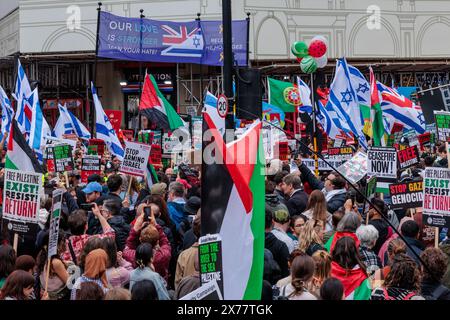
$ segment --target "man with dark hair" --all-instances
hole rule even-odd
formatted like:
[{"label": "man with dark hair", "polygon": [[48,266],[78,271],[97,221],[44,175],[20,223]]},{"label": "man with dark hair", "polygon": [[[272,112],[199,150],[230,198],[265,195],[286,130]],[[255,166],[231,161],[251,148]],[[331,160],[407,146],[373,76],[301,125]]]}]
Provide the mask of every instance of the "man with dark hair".
[{"label": "man with dark hair", "polygon": [[107,195],[102,196],[98,198],[96,202],[98,205],[102,205],[105,200],[110,199],[114,199],[120,201],[122,207],[122,199],[119,194],[120,194],[121,190],[122,182],[123,184],[122,177],[118,174],[114,174],[110,176],[109,175],[107,182],[108,191],[109,191]]},{"label": "man with dark hair", "polygon": [[273,177],[273,181],[275,184],[275,190],[274,192],[282,203],[285,205],[286,205],[287,201],[286,201],[284,193],[282,188],[283,180],[284,177],[290,173],[286,171],[283,171],[278,173]]},{"label": "man with dark hair", "polygon": [[186,202],[184,198],[185,194],[185,189],[182,183],[178,182],[173,182],[169,184],[168,199],[167,205],[169,210],[169,214],[172,221],[175,225],[177,230],[178,230],[180,223],[187,218],[187,214],[184,209]]},{"label": "man with dark hair", "polygon": [[290,216],[293,216],[301,213],[305,211],[308,201],[308,195],[304,192],[301,181],[299,176],[293,173],[286,175],[283,179],[282,188],[284,193],[288,199],[287,204],[286,204],[288,208]]},{"label": "man with dark hair", "polygon": [[[418,223],[413,220],[408,220],[402,224],[401,229],[401,233],[404,237],[406,241],[413,249],[419,256],[425,248],[423,244],[418,240],[419,234],[420,229]],[[407,255],[414,259],[416,263],[420,266],[420,261],[407,245]]]},{"label": "man with dark hair", "polygon": [[381,214],[376,210],[372,207],[370,208],[368,213],[369,215],[369,224],[373,226],[377,229],[378,233],[378,238],[375,244],[372,249],[377,255],[383,243],[387,240],[388,234],[388,230],[389,226],[382,216],[387,217],[388,209],[383,200],[376,198],[372,200],[372,202],[376,208],[381,212]]},{"label": "man with dark hair", "polygon": [[327,203],[327,210],[332,214],[337,210],[343,206],[346,200],[347,189],[345,189],[346,181],[335,172],[331,172],[326,176],[325,181],[320,181],[311,171],[300,159],[297,160],[303,183],[307,181],[312,190],[320,190],[324,193]]},{"label": "man with dark hair", "polygon": [[118,251],[123,251],[128,236],[130,231],[130,225],[125,221],[124,217],[120,214],[121,210],[121,204],[119,200],[113,199],[108,199],[103,202],[103,205],[100,210],[102,215],[108,222],[110,226],[114,229],[116,236],[115,238]]},{"label": "man with dark hair", "polygon": [[448,162],[446,145],[444,144],[443,144],[439,146],[437,152],[438,150],[438,156],[436,160],[435,161],[433,166],[438,167],[442,167],[447,168],[448,166]]},{"label": "man with dark hair", "polygon": [[[287,246],[284,242],[280,240],[272,233],[273,225],[273,217],[271,209],[266,209],[265,214],[265,248],[269,250],[272,254],[274,259],[278,264],[280,268],[281,272],[281,277],[285,277],[289,275],[288,263],[289,255],[289,251]],[[275,283],[278,279],[275,279]]]},{"label": "man with dark hair", "polygon": [[102,215],[98,206],[94,203],[92,210],[92,212],[99,221],[102,228],[102,233],[95,235],[88,235],[86,232],[88,227],[86,210],[77,210],[69,216],[68,223],[71,235],[66,241],[66,250],[63,254],[62,259],[65,261],[72,261],[78,264],[80,254],[86,243],[91,237],[97,237],[101,238],[110,237],[115,238],[115,232],[106,219]]},{"label": "man with dark hair", "polygon": [[421,294],[428,300],[450,300],[450,289],[443,285],[441,282],[447,269],[448,264],[447,257],[443,251],[437,248],[428,248],[422,252],[421,257],[422,261],[427,267],[422,266],[422,273],[423,275],[421,287]]}]

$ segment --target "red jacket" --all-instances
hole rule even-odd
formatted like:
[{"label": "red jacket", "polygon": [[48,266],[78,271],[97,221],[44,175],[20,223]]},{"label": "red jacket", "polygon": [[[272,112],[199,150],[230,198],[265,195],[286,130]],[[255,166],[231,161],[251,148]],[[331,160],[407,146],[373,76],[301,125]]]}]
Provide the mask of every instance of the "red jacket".
[{"label": "red jacket", "polygon": [[[154,268],[155,266],[155,271],[160,274],[163,278],[167,278],[168,274],[168,270],[169,264],[171,257],[171,247],[167,238],[162,229],[159,225],[155,225],[159,233],[159,247],[154,248],[153,263]],[[122,254],[124,259],[132,264],[135,269],[137,266],[135,260],[136,249],[140,243],[139,238],[141,232],[137,232],[132,228],[126,242],[126,244]]]}]

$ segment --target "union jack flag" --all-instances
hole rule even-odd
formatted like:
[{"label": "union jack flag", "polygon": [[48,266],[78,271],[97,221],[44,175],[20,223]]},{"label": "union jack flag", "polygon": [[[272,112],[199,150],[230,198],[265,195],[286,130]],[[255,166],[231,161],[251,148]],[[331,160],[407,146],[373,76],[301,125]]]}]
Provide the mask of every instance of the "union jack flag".
[{"label": "union jack flag", "polygon": [[170,56],[188,57],[201,58],[203,54],[204,48],[204,41],[202,33],[201,28],[197,26],[192,28],[192,31],[189,32],[189,28],[185,25],[181,26],[177,30],[167,25],[162,25],[162,29],[167,33],[163,35],[163,40],[162,44],[169,47],[161,51],[161,55]]}]

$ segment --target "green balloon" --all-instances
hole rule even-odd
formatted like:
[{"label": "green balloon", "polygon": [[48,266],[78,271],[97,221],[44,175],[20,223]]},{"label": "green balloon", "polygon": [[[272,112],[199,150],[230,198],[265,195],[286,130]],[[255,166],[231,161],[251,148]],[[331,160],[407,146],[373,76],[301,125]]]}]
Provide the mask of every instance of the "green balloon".
[{"label": "green balloon", "polygon": [[305,73],[309,74],[314,73],[317,69],[317,64],[316,60],[312,57],[311,56],[307,56],[303,58],[300,64],[301,70]]},{"label": "green balloon", "polygon": [[301,41],[297,41],[292,44],[291,49],[292,53],[297,57],[302,58],[307,56],[308,54],[308,46],[305,42]]}]

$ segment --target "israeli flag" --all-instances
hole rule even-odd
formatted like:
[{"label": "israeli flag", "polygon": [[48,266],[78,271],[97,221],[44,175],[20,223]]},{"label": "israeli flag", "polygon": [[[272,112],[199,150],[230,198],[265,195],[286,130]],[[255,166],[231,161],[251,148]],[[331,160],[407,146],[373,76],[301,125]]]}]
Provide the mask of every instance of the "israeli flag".
[{"label": "israeli flag", "polygon": [[357,101],[358,99],[359,104],[370,108],[371,106],[370,85],[364,76],[357,68],[352,66],[348,64],[348,68],[350,76],[350,82],[356,93]]},{"label": "israeli flag", "polygon": [[298,107],[298,112],[302,113],[306,112],[311,115],[313,108],[312,109],[311,95],[311,91],[307,84],[302,80],[298,76],[297,79],[297,84],[300,96],[300,99],[303,105]]},{"label": "israeli flag", "polygon": [[12,120],[14,115],[14,111],[11,106],[11,103],[3,88],[0,85],[0,102],[2,109],[2,115],[1,132],[3,136],[5,133],[10,131],[10,128]]},{"label": "israeli flag", "polygon": [[79,138],[84,139],[90,139],[91,135],[88,129],[82,124],[80,120],[75,117],[67,108],[66,106],[58,105],[59,113],[60,111],[60,116],[58,120],[57,125],[55,128],[55,133],[57,137],[61,138],[63,134],[70,134],[75,133]]},{"label": "israeli flag", "polygon": [[336,137],[342,138],[344,133],[350,132],[350,130],[344,119],[339,118],[339,116],[331,107],[328,103],[325,107],[319,99],[317,102],[318,109],[317,112],[317,118],[319,122],[322,126],[327,134],[331,139],[336,139]]},{"label": "israeli flag", "polygon": [[28,144],[35,152],[40,163],[42,164],[43,160],[43,156],[45,147],[47,143],[47,136],[51,136],[52,132],[42,112],[39,101],[38,94],[38,89],[36,88],[29,97],[27,97],[28,104],[32,107],[32,119],[31,124]]},{"label": "israeli flag", "polygon": [[95,107],[96,119],[96,131],[97,139],[100,139],[104,141],[109,151],[114,155],[119,158],[120,161],[123,161],[124,154],[124,150],[116,133],[111,124],[109,119],[105,113],[102,106],[97,94],[96,89],[91,81],[91,89],[93,97]]},{"label": "israeli flag", "polygon": [[30,109],[27,109],[27,105],[25,100],[32,95],[31,88],[26,74],[21,64],[20,60],[18,60],[18,67],[17,74],[15,91],[13,96],[17,102],[17,108],[15,118],[20,129],[22,133],[28,133],[30,129],[31,114]]},{"label": "israeli flag", "polygon": [[363,132],[364,122],[356,93],[350,81],[350,73],[345,58],[337,60],[337,65],[334,78],[330,88],[329,98],[326,109],[336,111],[340,119],[344,119],[350,130],[358,139],[360,144],[365,148],[367,148],[367,144]]}]

